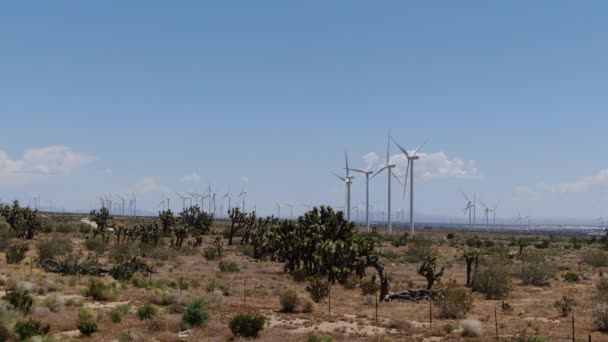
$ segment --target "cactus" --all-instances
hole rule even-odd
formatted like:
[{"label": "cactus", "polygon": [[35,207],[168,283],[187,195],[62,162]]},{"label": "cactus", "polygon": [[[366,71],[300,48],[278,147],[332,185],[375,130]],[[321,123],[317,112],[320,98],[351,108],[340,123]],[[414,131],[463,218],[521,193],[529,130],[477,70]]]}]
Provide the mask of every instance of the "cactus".
[{"label": "cactus", "polygon": [[427,285],[426,289],[431,290],[435,282],[439,280],[443,275],[445,267],[442,267],[440,271],[436,272],[438,266],[437,263],[437,256],[427,256],[418,271],[419,274],[425,277],[427,281]]}]

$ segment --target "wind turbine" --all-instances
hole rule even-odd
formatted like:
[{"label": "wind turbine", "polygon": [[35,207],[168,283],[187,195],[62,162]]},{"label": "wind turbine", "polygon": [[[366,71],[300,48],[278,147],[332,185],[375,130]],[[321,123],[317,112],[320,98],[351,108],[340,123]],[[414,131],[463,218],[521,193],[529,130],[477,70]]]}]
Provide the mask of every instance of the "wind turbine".
[{"label": "wind turbine", "polygon": [[232,195],[230,191],[227,191],[229,192],[225,194],[222,198],[222,200],[226,198],[228,198],[228,211],[232,210],[231,209],[231,199]]},{"label": "wind turbine", "polygon": [[493,224],[495,227],[496,223],[496,211],[498,207],[499,206],[501,201],[499,200],[494,208],[495,209],[490,209],[489,211],[493,213]]},{"label": "wind turbine", "polygon": [[242,197],[242,212],[245,212],[245,198],[247,194],[247,192],[245,188],[245,184],[243,184],[242,190],[240,194],[237,197],[237,198]]},{"label": "wind turbine", "polygon": [[471,224],[472,220],[471,216],[472,214],[471,210],[474,206],[473,202],[472,202],[464,192],[462,192],[462,193],[465,198],[467,202],[467,204],[465,208],[464,209],[464,214],[466,215],[468,210],[469,220],[469,228],[471,228]]},{"label": "wind turbine", "polygon": [[186,205],[186,201],[187,197],[183,195],[178,192],[175,193],[182,199],[182,210],[185,210]]},{"label": "wind turbine", "polygon": [[293,220],[293,209],[295,205],[296,204],[292,204],[286,203],[285,205],[289,207],[290,209],[290,220]]},{"label": "wind turbine", "polygon": [[133,215],[135,217],[137,217],[137,201],[136,197],[134,193],[130,194],[132,195],[133,205],[134,206]]},{"label": "wind turbine", "polygon": [[604,226],[604,220],[603,216],[600,217],[596,220],[600,221],[600,228],[603,228]]},{"label": "wind turbine", "polygon": [[274,201],[277,208],[277,209],[278,216],[277,216],[280,220],[281,214],[281,204],[275,200]]},{"label": "wind turbine", "polygon": [[489,228],[489,213],[491,212],[491,208],[490,210],[481,199],[479,201],[484,208],[484,216],[486,219],[486,228]]},{"label": "wind turbine", "polygon": [[119,195],[118,197],[121,199],[121,215],[125,216],[125,203],[126,199],[123,197]]},{"label": "wind turbine", "polygon": [[345,177],[342,177],[332,172],[336,177],[344,182],[346,186],[346,202],[345,206],[346,214],[346,218],[349,222],[350,220],[350,209],[351,211],[350,202],[350,197],[352,180],[356,177],[350,175],[350,169],[348,163],[348,161],[347,152],[345,148],[345,162],[346,166],[345,169],[346,173]]},{"label": "wind turbine", "polygon": [[358,169],[350,169],[350,171],[357,172],[362,174],[365,176],[366,190],[366,227],[368,232],[370,232],[370,215],[369,190],[369,186],[370,176],[372,176],[374,172],[373,171]]},{"label": "wind turbine", "polygon": [[398,147],[406,156],[408,161],[406,171],[405,179],[403,189],[404,187],[404,198],[407,184],[407,176],[409,171],[410,179],[410,233],[413,237],[415,235],[414,214],[414,162],[420,158],[417,154],[428,141],[428,139],[419,147],[411,154],[404,148],[393,138],[391,137],[393,141]]},{"label": "wind turbine", "polygon": [[385,164],[371,177],[373,178],[380,173],[386,169],[388,173],[388,199],[387,220],[388,234],[392,236],[392,220],[391,197],[392,199],[391,192],[391,180],[393,177],[400,183],[402,182],[398,178],[391,170],[397,166],[390,163],[390,131],[387,138],[387,144],[386,159]]},{"label": "wind turbine", "polygon": [[516,219],[516,223],[519,223],[520,228],[522,225],[522,220],[523,218],[520,213],[518,209],[516,209],[518,216]]},{"label": "wind turbine", "polygon": [[162,205],[163,208],[163,211],[165,211],[165,201],[164,199],[159,203],[158,207],[159,209]]}]

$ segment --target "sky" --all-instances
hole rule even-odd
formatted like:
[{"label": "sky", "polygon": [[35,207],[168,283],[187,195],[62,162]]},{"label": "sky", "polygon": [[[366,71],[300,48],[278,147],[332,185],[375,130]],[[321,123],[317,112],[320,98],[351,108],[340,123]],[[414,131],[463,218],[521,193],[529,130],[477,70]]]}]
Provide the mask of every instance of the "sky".
[{"label": "sky", "polygon": [[[238,193],[247,186],[246,206],[263,214],[276,214],[274,200],[295,204],[294,215],[305,210],[304,204],[344,205],[344,186],[331,172],[343,173],[345,147],[351,166],[376,170],[385,163],[388,132],[410,151],[429,139],[415,165],[415,212],[418,216],[465,222],[463,191],[492,207],[501,201],[497,213],[500,222],[512,223],[518,211],[538,222],[547,219],[593,220],[608,213],[607,107],[608,69],[608,4],[602,1],[519,1],[499,2],[477,1],[296,1],[106,1],[100,2],[59,1],[35,3],[8,1],[0,4],[0,196],[3,201],[16,198],[26,203],[39,194],[43,205],[72,210],[99,207],[99,194],[116,196],[136,193],[140,210],[157,211],[161,200],[170,195],[173,210],[182,208],[175,191],[207,192],[209,184],[217,194]],[[370,182],[374,211],[387,210],[387,174],[380,174]],[[354,179],[352,203],[364,207],[364,179]],[[404,157],[392,143],[389,154],[401,179],[405,170]],[[393,183],[393,209],[409,206],[398,184]]]}]

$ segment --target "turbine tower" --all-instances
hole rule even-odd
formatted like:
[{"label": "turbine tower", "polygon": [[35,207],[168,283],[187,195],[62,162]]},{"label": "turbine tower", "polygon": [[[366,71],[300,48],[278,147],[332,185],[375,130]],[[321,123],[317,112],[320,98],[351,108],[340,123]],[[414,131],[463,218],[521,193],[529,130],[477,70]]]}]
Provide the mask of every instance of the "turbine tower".
[{"label": "turbine tower", "polygon": [[187,197],[185,196],[184,196],[178,192],[175,193],[182,199],[182,210],[185,210],[186,205],[186,201]]},{"label": "turbine tower", "polygon": [[428,139],[419,147],[411,154],[404,148],[393,138],[391,137],[393,141],[398,147],[406,156],[408,161],[406,171],[405,179],[403,189],[404,187],[404,198],[407,184],[407,176],[409,171],[410,179],[410,233],[413,237],[415,235],[414,212],[414,162],[420,158],[417,154],[428,141]]},{"label": "turbine tower", "polygon": [[277,216],[280,220],[281,214],[281,205],[278,201],[274,200],[277,210],[278,216]]},{"label": "turbine tower", "polygon": [[388,173],[388,201],[387,220],[387,224],[388,234],[392,236],[392,219],[391,215],[392,211],[391,206],[391,180],[393,176],[401,183],[396,176],[393,174],[392,169],[396,167],[396,165],[390,163],[390,131],[387,140],[387,144],[386,159],[385,163],[372,177],[372,178],[379,174],[386,169]]},{"label": "turbine tower", "polygon": [[225,194],[222,198],[222,200],[226,198],[228,198],[228,211],[232,210],[231,209],[231,199],[232,195],[230,191],[229,192]]},{"label": "turbine tower", "polygon": [[245,184],[243,184],[242,190],[240,194],[236,197],[242,197],[242,212],[245,212],[245,198],[247,194],[247,192],[245,188]]},{"label": "turbine tower", "polygon": [[471,211],[474,206],[473,202],[472,202],[464,192],[462,192],[462,193],[465,198],[467,202],[467,204],[465,208],[464,207],[464,211],[465,217],[468,211],[469,221],[469,228],[471,228],[472,219],[471,214],[472,216],[472,211]]},{"label": "turbine tower", "polygon": [[345,207],[346,213],[346,218],[349,222],[350,220],[350,214],[351,206],[350,208],[351,188],[352,181],[355,177],[354,176],[350,176],[350,169],[349,169],[347,153],[346,148],[345,151],[345,166],[346,164],[345,170],[346,174],[344,178],[332,172],[336,177],[344,182],[346,186],[346,197],[345,201],[346,201]]},{"label": "turbine tower", "polygon": [[350,169],[350,171],[357,172],[362,174],[365,176],[366,188],[366,227],[369,234],[370,231],[370,215],[369,190],[369,186],[370,176],[372,176],[374,172],[373,171],[358,169]]}]

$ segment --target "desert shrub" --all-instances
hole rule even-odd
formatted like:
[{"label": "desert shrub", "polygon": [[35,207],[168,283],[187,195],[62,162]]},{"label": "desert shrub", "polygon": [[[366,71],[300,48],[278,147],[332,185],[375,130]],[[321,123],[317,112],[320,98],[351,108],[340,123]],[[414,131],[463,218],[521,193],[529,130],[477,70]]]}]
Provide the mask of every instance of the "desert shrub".
[{"label": "desert shrub", "polygon": [[412,240],[405,254],[405,261],[412,263],[417,263],[434,254],[433,242],[430,240],[422,238],[417,238]]},{"label": "desert shrub", "polygon": [[12,336],[11,337],[11,332],[5,325],[2,321],[1,319],[0,321],[0,342],[3,342],[11,340]]},{"label": "desert shrub", "polygon": [[599,331],[606,332],[608,332],[608,305],[604,304],[599,304],[597,305],[596,305],[592,312],[592,316],[594,324],[595,324]]},{"label": "desert shrub", "polygon": [[311,300],[307,299],[303,302],[302,307],[302,312],[305,313],[313,313],[315,310],[315,306],[313,302]]},{"label": "desert shrub", "polygon": [[171,248],[157,247],[152,249],[145,255],[147,255],[153,259],[165,261],[172,260],[176,258],[178,254],[178,252]]},{"label": "desert shrub", "polygon": [[47,334],[50,330],[50,325],[44,324],[39,321],[30,319],[26,321],[17,321],[14,328],[15,332],[20,338],[22,340],[26,340],[32,337],[37,336],[43,336]]},{"label": "desert shrub", "polygon": [[369,280],[363,280],[360,285],[361,289],[363,295],[372,295],[377,293],[380,289],[380,285],[377,281],[375,273]]},{"label": "desert shrub", "polygon": [[31,295],[27,292],[21,288],[16,287],[10,290],[3,298],[5,300],[15,309],[25,313],[29,312],[30,308],[31,308],[33,303],[33,299]]},{"label": "desert shrub", "polygon": [[104,254],[106,250],[107,246],[106,242],[101,238],[89,238],[85,240],[85,247],[88,251],[92,251],[100,255]]},{"label": "desert shrub", "polygon": [[121,322],[123,318],[127,315],[130,309],[130,305],[128,304],[123,304],[113,308],[110,312],[110,318],[113,323],[117,323]]},{"label": "desert shrub", "polygon": [[117,297],[117,290],[115,286],[110,284],[106,284],[102,281],[97,279],[91,278],[89,282],[88,288],[84,292],[85,296],[92,298],[99,301],[104,301],[111,300]]},{"label": "desert shrub", "polygon": [[229,325],[231,330],[235,337],[253,338],[255,339],[263,328],[265,323],[265,319],[262,315],[243,313],[239,313],[231,319]]},{"label": "desert shrub", "polygon": [[97,323],[94,319],[92,314],[85,309],[80,309],[78,317],[77,327],[81,334],[85,336],[90,336],[99,330]]},{"label": "desert shrub", "polygon": [[437,304],[440,308],[439,316],[442,318],[447,318],[452,319],[463,318],[471,309],[473,305],[473,298],[470,294],[469,291],[463,288],[455,287],[449,287],[442,291],[443,297],[437,300]]},{"label": "desert shrub", "polygon": [[220,271],[225,273],[238,272],[239,268],[238,264],[234,261],[230,260],[221,260],[219,264]]},{"label": "desert shrub", "polygon": [[549,279],[555,276],[556,270],[553,264],[549,263],[542,255],[531,255],[526,257],[520,266],[517,275],[524,285],[545,286],[549,285]]},{"label": "desert shrub", "polygon": [[485,295],[487,299],[499,299],[507,296],[511,289],[511,273],[509,267],[505,264],[505,260],[501,259],[492,260],[485,265],[481,265],[473,283],[473,290],[481,293]]},{"label": "desert shrub", "polygon": [[600,278],[597,283],[596,287],[598,291],[598,295],[600,298],[605,300],[608,299],[608,278]]},{"label": "desert shrub", "polygon": [[572,309],[572,308],[575,304],[575,301],[573,297],[566,295],[565,295],[560,299],[555,301],[553,306],[557,309],[560,316],[561,317],[566,317],[571,313]]},{"label": "desert shrub", "polygon": [[192,303],[188,305],[185,311],[182,316],[182,322],[189,326],[200,326],[204,324],[208,320],[209,316],[205,306],[204,300],[201,298],[196,298]]},{"label": "desert shrub", "polygon": [[568,282],[572,282],[572,283],[580,281],[580,277],[578,273],[570,272],[568,272],[564,274],[564,280]]},{"label": "desert shrub", "polygon": [[513,312],[513,308],[508,302],[502,301],[501,305],[501,309],[504,314],[511,314]]},{"label": "desert shrub", "polygon": [[203,256],[208,260],[215,260],[220,258],[221,257],[216,248],[212,247],[206,247],[203,252]]},{"label": "desert shrub", "polygon": [[299,282],[300,283],[306,281],[306,280],[309,276],[309,275],[306,269],[302,268],[303,269],[298,269],[291,272],[290,273],[290,274],[295,282]]},{"label": "desert shrub", "polygon": [[329,292],[329,282],[319,277],[314,277],[309,280],[308,286],[307,284],[306,289],[310,294],[311,298],[314,302],[318,303],[328,296]]},{"label": "desert shrub", "polygon": [[456,329],[455,326],[449,323],[446,323],[442,328],[442,329],[446,334],[450,334]]},{"label": "desert shrub", "polygon": [[306,342],[333,342],[333,338],[331,336],[322,334],[314,334],[309,336],[308,335]]},{"label": "desert shrub", "polygon": [[55,258],[64,256],[72,252],[72,244],[70,240],[64,239],[50,239],[52,240],[43,241],[37,244],[37,248],[38,258],[40,262],[47,260],[54,260]]},{"label": "desert shrub", "polygon": [[141,250],[139,246],[133,243],[121,243],[115,245],[111,248],[109,253],[109,257],[112,262],[119,263],[124,261],[131,260],[135,257],[141,255]]},{"label": "desert shrub", "polygon": [[550,247],[550,244],[549,240],[543,240],[534,244],[535,248],[540,249],[546,249]]},{"label": "desert shrub", "polygon": [[150,319],[157,314],[158,310],[156,306],[154,304],[150,303],[146,303],[137,310],[137,314],[140,319],[141,320],[145,320]]},{"label": "desert shrub", "polygon": [[447,239],[450,240],[455,238],[455,234],[450,232],[450,233],[447,234]]},{"label": "desert shrub", "polygon": [[583,255],[583,262],[584,262],[589,265],[595,267],[607,267],[608,265],[608,253],[604,252],[605,251],[593,250],[588,250],[590,251],[586,251]]},{"label": "desert shrub", "polygon": [[482,324],[480,321],[473,319],[468,319],[460,322],[461,326],[463,329],[462,335],[466,337],[480,337],[482,334]]},{"label": "desert shrub", "polygon": [[295,311],[300,304],[300,299],[298,294],[293,288],[288,288],[281,292],[280,297],[280,302],[283,312],[290,313]]},{"label": "desert shrub", "polygon": [[16,240],[12,240],[6,249],[6,258],[7,264],[18,264],[25,259],[26,253],[29,249],[28,243]]},{"label": "desert shrub", "polygon": [[130,330],[123,330],[125,331],[121,331],[118,336],[118,341],[121,342],[133,342],[135,341],[135,337],[133,335]]}]

